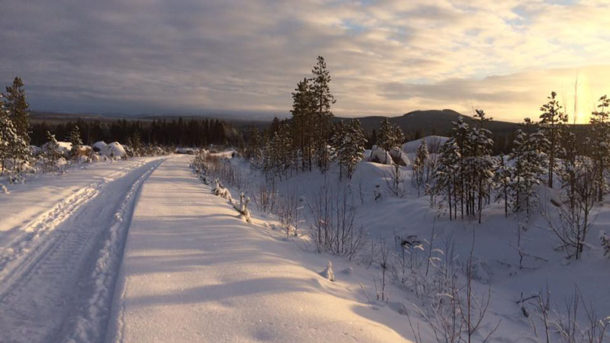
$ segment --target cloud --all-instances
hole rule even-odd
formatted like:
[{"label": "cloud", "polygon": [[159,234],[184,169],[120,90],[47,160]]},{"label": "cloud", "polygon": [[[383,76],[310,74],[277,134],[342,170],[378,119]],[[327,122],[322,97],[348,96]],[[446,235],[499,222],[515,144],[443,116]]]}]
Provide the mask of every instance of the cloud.
[{"label": "cloud", "polygon": [[569,89],[577,74],[588,75],[588,92],[598,94],[607,88],[598,76],[607,72],[610,58],[610,8],[605,1],[452,1],[448,0],[418,1],[385,0],[369,1],[329,1],[213,0],[207,1],[185,0],[166,2],[157,0],[109,1],[32,1],[6,0],[0,12],[0,79],[7,83],[16,75],[24,77],[32,108],[65,111],[144,113],[195,113],[212,110],[265,111],[274,114],[288,114],[291,101],[290,94],[297,81],[308,74],[317,55],[325,56],[333,77],[331,86],[338,99],[334,112],[339,115],[385,114],[396,115],[418,108],[452,108],[463,110],[482,105],[502,119],[520,120],[527,108],[535,111],[550,89]]}]

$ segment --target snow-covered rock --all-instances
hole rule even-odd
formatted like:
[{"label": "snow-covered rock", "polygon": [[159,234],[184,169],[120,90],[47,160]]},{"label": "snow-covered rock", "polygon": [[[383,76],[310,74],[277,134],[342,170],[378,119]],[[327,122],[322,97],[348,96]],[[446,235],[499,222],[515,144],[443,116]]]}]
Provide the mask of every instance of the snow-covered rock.
[{"label": "snow-covered rock", "polygon": [[95,142],[92,146],[93,151],[97,152],[101,152],[100,153],[106,150],[107,144],[103,141],[97,141],[99,142]]},{"label": "snow-covered rock", "polygon": [[[73,145],[69,142],[58,141],[58,152],[65,156],[68,156],[71,151]],[[42,151],[47,151],[49,146],[50,142],[46,142],[48,143],[44,143],[42,147]]]},{"label": "snow-covered rock", "polygon": [[107,157],[112,158],[120,159],[126,156],[126,152],[125,148],[119,143],[117,142],[113,142],[106,145],[105,149],[101,151],[101,154]]},{"label": "snow-covered rock", "polygon": [[369,157],[369,161],[372,162],[380,163],[385,164],[392,164],[392,158],[390,154],[385,150],[377,146],[373,146]]},{"label": "snow-covered rock", "polygon": [[431,136],[427,136],[419,139],[407,142],[402,146],[402,150],[407,153],[415,153],[420,145],[425,140],[427,146],[430,153],[437,153],[440,146],[446,142],[450,138],[442,136],[432,135]]},{"label": "snow-covered rock", "polygon": [[397,164],[402,166],[406,166],[410,164],[410,160],[406,153],[399,148],[397,147],[392,149],[389,153],[391,157],[393,162]]}]

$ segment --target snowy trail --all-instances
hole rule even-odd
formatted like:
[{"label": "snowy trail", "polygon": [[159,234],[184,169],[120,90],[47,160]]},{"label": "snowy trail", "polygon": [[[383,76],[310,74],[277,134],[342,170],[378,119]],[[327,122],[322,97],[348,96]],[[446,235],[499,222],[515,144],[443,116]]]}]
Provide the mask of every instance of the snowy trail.
[{"label": "snowy trail", "polygon": [[353,284],[328,281],[316,273],[326,264],[323,256],[300,253],[293,243],[280,240],[263,233],[260,227],[244,223],[224,200],[212,195],[209,188],[201,184],[188,168],[188,157],[174,157],[165,161],[144,184],[132,221],[127,240],[119,279],[117,283],[111,321],[106,342],[249,342],[253,341],[286,342],[401,342],[408,341],[387,325],[375,319],[400,316],[387,309],[372,309],[353,298]]},{"label": "snowy trail", "polygon": [[17,233],[13,233],[9,240],[4,240],[0,257],[0,329],[2,342],[57,342],[72,337],[74,341],[98,341],[104,330],[125,236],[137,197],[137,193],[145,179],[162,161],[156,160],[151,162],[132,165],[129,172],[113,171],[99,181],[83,187],[64,200],[60,200],[49,210],[39,215]]}]

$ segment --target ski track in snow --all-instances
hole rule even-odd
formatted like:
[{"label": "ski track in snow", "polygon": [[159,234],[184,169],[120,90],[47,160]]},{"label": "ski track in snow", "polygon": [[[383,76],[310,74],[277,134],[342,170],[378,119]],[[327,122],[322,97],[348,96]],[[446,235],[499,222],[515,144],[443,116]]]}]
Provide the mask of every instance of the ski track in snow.
[{"label": "ski track in snow", "polygon": [[0,254],[0,329],[2,342],[57,342],[68,336],[71,342],[93,342],[102,339],[125,237],[140,187],[144,181],[163,160],[156,160],[138,167],[119,177],[123,172],[114,172],[102,181],[82,188],[31,221],[22,229],[22,233],[8,242]]}]

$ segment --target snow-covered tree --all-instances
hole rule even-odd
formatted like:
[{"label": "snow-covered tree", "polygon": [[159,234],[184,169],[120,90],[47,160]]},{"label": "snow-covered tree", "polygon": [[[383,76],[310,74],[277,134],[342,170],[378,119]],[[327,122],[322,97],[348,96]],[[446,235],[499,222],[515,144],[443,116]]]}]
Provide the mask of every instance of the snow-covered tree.
[{"label": "snow-covered tree", "polygon": [[0,94],[0,163],[2,166],[2,174],[5,174],[7,171],[7,164],[12,157],[14,146],[18,143],[16,143],[20,138],[17,133],[12,121],[9,117],[8,112],[5,108],[2,96]]},{"label": "snow-covered tree", "polygon": [[548,144],[542,132],[534,128],[530,121],[526,120],[524,130],[518,129],[513,142],[513,148],[509,156],[509,160],[513,163],[510,179],[511,203],[513,211],[518,211],[525,210],[529,216],[532,203],[532,199],[536,194],[533,188],[542,182],[543,175],[547,164],[546,156],[542,150]]},{"label": "snow-covered tree", "polygon": [[381,125],[377,134],[377,145],[383,149],[389,152],[392,148],[399,147],[403,143],[405,138],[403,133],[399,126],[393,124],[386,118],[382,120]]},{"label": "snow-covered tree", "polygon": [[43,153],[45,168],[46,172],[56,171],[58,168],[58,162],[62,155],[59,144],[54,134],[47,131],[47,142],[45,145]]},{"label": "snow-covered tree", "polygon": [[325,172],[328,168],[331,158],[329,149],[328,149],[332,126],[332,115],[331,107],[336,101],[330,90],[329,84],[331,81],[330,73],[327,68],[325,60],[322,56],[318,56],[317,61],[312,70],[313,76],[311,80],[311,95],[313,99],[314,118],[315,150],[317,162],[321,171]]},{"label": "snow-covered tree", "polygon": [[498,157],[498,163],[495,172],[494,179],[495,189],[497,193],[496,196],[496,201],[501,199],[504,203],[504,207],[505,217],[507,217],[509,212],[509,206],[510,188],[511,182],[512,170],[511,166],[507,165],[504,154]]},{"label": "snow-covered tree", "polygon": [[363,159],[366,141],[366,137],[358,120],[353,120],[346,124],[340,123],[335,128],[335,132],[331,140],[336,152],[338,162],[341,169],[340,175],[343,176],[343,170],[345,170],[347,176],[350,180],[358,163]]},{"label": "snow-covered tree", "polygon": [[468,183],[467,191],[469,203],[467,207],[471,215],[475,215],[475,210],[478,217],[478,222],[481,224],[483,204],[484,200],[490,198],[490,191],[493,180],[495,165],[495,160],[491,155],[493,147],[493,141],[491,137],[491,132],[483,127],[485,122],[491,120],[491,118],[487,118],[484,111],[479,109],[475,111],[475,119],[477,119],[478,125],[471,128],[468,138],[469,142],[468,146],[469,150],[466,150],[464,168],[462,172]]},{"label": "snow-covered tree", "polygon": [[610,126],[608,110],[610,106],[610,99],[605,95],[599,99],[598,110],[592,112],[590,123],[590,128],[589,143],[593,146],[589,149],[591,157],[594,161],[596,173],[595,177],[596,189],[596,197],[598,201],[602,201],[606,188],[606,179],[605,174],[610,158]]},{"label": "snow-covered tree", "polygon": [[556,97],[557,96],[556,92],[552,92],[548,98],[548,102],[541,106],[540,124],[545,136],[548,141],[548,145],[544,148],[549,160],[548,167],[548,186],[552,188],[553,186],[553,174],[557,167],[557,159],[562,155],[561,142],[564,124],[568,122],[567,114],[562,111],[562,107]]},{"label": "snow-covered tree", "polygon": [[313,94],[310,79],[305,78],[297,84],[297,87],[292,94],[293,102],[291,127],[294,144],[293,148],[298,150],[301,160],[301,170],[312,170],[314,156],[316,135],[315,126]]},{"label": "snow-covered tree", "polygon": [[444,194],[444,198],[447,202],[450,220],[457,218],[457,203],[459,187],[457,172],[458,174],[459,164],[461,157],[460,150],[453,136],[440,147],[439,155],[440,155],[434,175],[435,184],[434,182],[433,192],[436,194]]},{"label": "snow-covered tree", "polygon": [[[69,142],[72,144],[71,151],[71,155],[75,157],[78,153],[83,144],[79,127],[76,124],[70,132],[68,138]],[[133,142],[133,140],[130,145],[132,149],[135,148]]]},{"label": "snow-covered tree", "polygon": [[6,91],[4,95],[6,109],[18,135],[24,140],[27,146],[29,146],[29,120],[28,105],[26,99],[23,81],[19,77],[15,77],[11,86],[6,87]]},{"label": "snow-covered tree", "polygon": [[470,126],[460,117],[454,124],[452,137],[442,146],[440,159],[436,174],[436,189],[442,191],[446,189],[448,203],[450,210],[453,204],[453,211],[449,212],[455,219],[457,212],[457,203],[459,202],[461,216],[467,215],[472,217],[477,216],[481,223],[483,204],[489,201],[495,167],[495,161],[491,154],[493,143],[491,132],[483,127],[485,122],[491,120],[487,118],[483,110],[476,110],[475,118],[477,122],[476,126]]},{"label": "snow-covered tree", "polygon": [[428,165],[429,154],[425,139],[423,139],[421,143],[417,149],[415,159],[412,166],[413,174],[413,181],[415,182],[418,192],[418,196],[420,195],[420,191],[421,187],[424,183],[425,170]]}]

